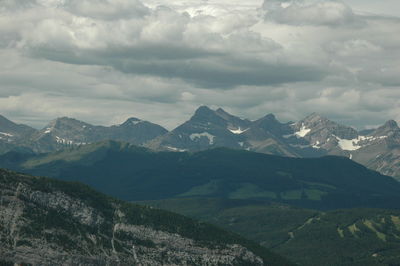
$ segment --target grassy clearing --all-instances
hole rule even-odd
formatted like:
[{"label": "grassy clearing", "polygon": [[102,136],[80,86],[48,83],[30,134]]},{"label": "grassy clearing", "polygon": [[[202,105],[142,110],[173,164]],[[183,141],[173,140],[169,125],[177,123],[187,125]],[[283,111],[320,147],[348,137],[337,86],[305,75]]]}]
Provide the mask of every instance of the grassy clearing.
[{"label": "grassy clearing", "polygon": [[380,232],[375,228],[374,223],[373,221],[369,220],[365,220],[364,219],[363,224],[366,226],[375,233],[378,238],[385,242],[386,242],[386,235]]},{"label": "grassy clearing", "polygon": [[277,197],[276,193],[275,192],[263,190],[254,184],[246,183],[247,184],[243,184],[240,188],[229,194],[229,198],[232,199],[242,199],[261,198],[265,198],[276,199]]}]

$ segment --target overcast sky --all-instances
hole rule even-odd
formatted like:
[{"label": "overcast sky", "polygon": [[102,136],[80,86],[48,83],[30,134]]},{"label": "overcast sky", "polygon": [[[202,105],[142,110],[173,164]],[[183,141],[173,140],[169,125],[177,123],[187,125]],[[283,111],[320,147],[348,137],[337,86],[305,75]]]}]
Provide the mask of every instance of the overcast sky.
[{"label": "overcast sky", "polygon": [[69,116],[94,124],[112,125],[120,123],[133,116],[152,121],[171,129],[188,119],[199,105],[207,105],[214,108],[221,107],[236,115],[252,120],[273,112],[281,121],[298,120],[313,112],[318,112],[333,120],[360,128],[373,127],[391,119],[400,120],[400,0],[357,0],[335,1],[311,0],[267,0],[263,1],[215,0],[0,0],[0,113],[12,120],[39,128],[55,117]]}]

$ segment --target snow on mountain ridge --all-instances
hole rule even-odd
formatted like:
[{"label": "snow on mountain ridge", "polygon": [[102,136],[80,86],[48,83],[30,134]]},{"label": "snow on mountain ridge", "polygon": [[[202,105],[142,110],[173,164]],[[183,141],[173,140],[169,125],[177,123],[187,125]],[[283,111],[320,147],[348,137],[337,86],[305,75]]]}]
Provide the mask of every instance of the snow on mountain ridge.
[{"label": "snow on mountain ridge", "polygon": [[209,141],[209,145],[213,145],[214,144],[214,140],[215,136],[210,134],[211,133],[205,132],[201,133],[194,133],[190,135],[190,139],[193,141],[197,140],[195,139],[200,139],[202,137],[207,137]]},{"label": "snow on mountain ridge", "polygon": [[363,145],[364,144],[360,144],[360,142],[365,141],[374,141],[374,140],[387,138],[387,136],[374,137],[372,136],[358,136],[358,138],[352,139],[342,139],[334,135],[334,137],[338,140],[338,144],[341,149],[347,151],[352,151],[357,150],[367,145],[368,145],[368,143]]},{"label": "snow on mountain ridge", "polygon": [[15,135],[3,132],[0,132],[0,134],[5,136],[8,137],[12,137]]},{"label": "snow on mountain ridge", "polygon": [[228,127],[228,130],[234,134],[241,134],[247,131],[248,129],[249,131],[249,128],[242,130],[241,127],[236,128],[238,129],[229,129]]},{"label": "snow on mountain ridge", "polygon": [[302,126],[299,131],[295,132],[294,135],[296,135],[298,137],[305,137],[311,130],[312,129],[306,128],[307,127],[303,124],[305,123],[302,123]]}]

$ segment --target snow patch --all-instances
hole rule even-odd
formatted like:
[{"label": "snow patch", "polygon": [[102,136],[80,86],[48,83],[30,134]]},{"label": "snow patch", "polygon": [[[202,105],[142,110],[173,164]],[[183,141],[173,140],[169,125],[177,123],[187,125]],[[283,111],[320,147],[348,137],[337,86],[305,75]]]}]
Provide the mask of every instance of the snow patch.
[{"label": "snow patch", "polygon": [[242,148],[244,146],[244,142],[238,142],[238,143]]},{"label": "snow patch", "polygon": [[195,133],[190,135],[190,139],[193,141],[197,140],[195,139],[200,139],[202,137],[207,137],[209,141],[209,145],[211,145],[215,142],[214,141],[215,136],[208,133],[208,132],[205,132],[201,133]]},{"label": "snow patch", "polygon": [[57,136],[54,138],[56,138],[56,142],[60,144],[72,145],[73,143],[73,141],[64,139]]},{"label": "snow patch", "polygon": [[363,146],[358,145],[359,139],[349,139],[351,140],[346,139],[342,139],[336,136],[335,137],[337,138],[339,147],[343,150],[352,151],[357,150]]},{"label": "snow patch", "polygon": [[320,148],[320,143],[321,142],[317,141],[311,146],[316,149],[320,149],[321,147]]},{"label": "snow patch", "polygon": [[188,150],[182,149],[180,149],[175,147],[169,146],[165,146],[167,149],[172,151],[179,152],[184,152]]},{"label": "snow patch", "polygon": [[364,145],[359,142],[367,141],[369,142],[374,140],[387,138],[387,136],[381,136],[377,137],[369,136],[358,136],[357,138],[353,139],[342,139],[334,135],[333,135],[338,141],[338,143],[339,147],[343,150],[352,151],[357,150],[369,144],[369,143],[364,144]]},{"label": "snow patch", "polygon": [[44,134],[48,134],[52,132],[52,128],[46,128],[45,132],[44,133]]},{"label": "snow patch", "polygon": [[2,132],[0,132],[0,134],[5,136],[8,137],[13,137],[14,135],[8,133]]},{"label": "snow patch", "polygon": [[349,156],[350,161],[353,157],[353,155],[351,153]]},{"label": "snow patch", "polygon": [[307,145],[295,144],[288,144],[293,147],[303,149],[311,147],[309,146],[311,145]]},{"label": "snow patch", "polygon": [[75,142],[71,140],[69,140],[56,136],[55,139],[56,137],[56,141],[58,144],[69,145],[85,145],[88,143],[82,142]]},{"label": "snow patch", "polygon": [[228,127],[228,130],[234,134],[240,134],[247,131],[248,130],[250,129],[248,128],[243,130],[239,127],[238,129],[229,129]]},{"label": "snow patch", "polygon": [[295,132],[294,135],[296,135],[298,137],[304,137],[312,130],[307,128],[306,128],[304,124],[302,124],[302,126],[299,131]]},{"label": "snow patch", "polygon": [[143,122],[142,120],[137,120],[135,121],[130,121],[131,123],[131,125],[136,125]]}]

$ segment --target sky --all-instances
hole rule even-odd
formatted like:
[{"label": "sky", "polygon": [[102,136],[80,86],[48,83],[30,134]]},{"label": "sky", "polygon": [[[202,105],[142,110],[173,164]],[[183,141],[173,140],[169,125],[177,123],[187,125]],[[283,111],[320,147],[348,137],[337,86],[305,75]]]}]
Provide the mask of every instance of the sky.
[{"label": "sky", "polygon": [[335,121],[361,129],[375,127],[390,119],[400,120],[400,0],[329,0],[247,0],[0,0],[0,113],[14,121],[40,128],[56,117],[69,116],[97,125],[119,124],[131,116],[155,122],[171,130],[188,119],[199,106],[221,107],[235,115],[251,119],[256,119],[273,112],[280,121],[298,121],[314,111]]}]

